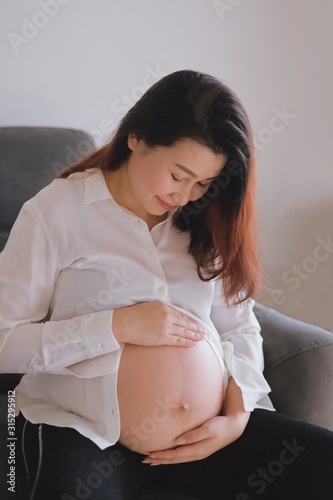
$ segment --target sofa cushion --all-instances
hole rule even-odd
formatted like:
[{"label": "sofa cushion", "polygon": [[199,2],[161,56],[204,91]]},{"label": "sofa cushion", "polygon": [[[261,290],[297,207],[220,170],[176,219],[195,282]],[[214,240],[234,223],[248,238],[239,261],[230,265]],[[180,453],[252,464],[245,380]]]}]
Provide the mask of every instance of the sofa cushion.
[{"label": "sofa cushion", "polygon": [[264,374],[272,390],[270,397],[275,408],[281,413],[333,430],[333,333],[313,325],[286,316],[272,309],[256,304],[254,310],[262,328],[265,368]]}]

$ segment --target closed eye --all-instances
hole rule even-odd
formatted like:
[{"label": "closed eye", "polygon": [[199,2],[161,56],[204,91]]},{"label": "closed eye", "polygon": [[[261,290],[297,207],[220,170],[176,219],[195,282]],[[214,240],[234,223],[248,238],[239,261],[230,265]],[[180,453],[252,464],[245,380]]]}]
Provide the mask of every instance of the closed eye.
[{"label": "closed eye", "polygon": [[176,182],[180,182],[183,180],[178,178],[172,173],[171,175],[174,181]]},{"label": "closed eye", "polygon": [[[211,183],[204,184],[200,182],[197,182],[197,184],[200,188],[205,189],[203,188],[209,187],[207,186]],[[172,179],[176,182],[182,182],[183,179],[180,179],[176,177],[173,173],[171,173]]]}]

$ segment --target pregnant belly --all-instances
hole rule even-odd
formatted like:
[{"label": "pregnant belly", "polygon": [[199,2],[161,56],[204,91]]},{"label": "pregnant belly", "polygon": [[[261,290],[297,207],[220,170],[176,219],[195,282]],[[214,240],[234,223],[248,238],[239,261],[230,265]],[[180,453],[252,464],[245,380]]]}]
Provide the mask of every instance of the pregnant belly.
[{"label": "pregnant belly", "polygon": [[180,435],[187,431],[197,428],[210,418],[219,414],[222,406],[224,385],[222,370],[214,352],[205,339],[190,348],[185,348],[169,346],[154,346],[150,347],[125,344],[122,354],[118,374],[118,398],[121,426],[120,442],[127,447],[140,453],[147,454],[153,451],[172,448],[176,446],[175,440]]}]

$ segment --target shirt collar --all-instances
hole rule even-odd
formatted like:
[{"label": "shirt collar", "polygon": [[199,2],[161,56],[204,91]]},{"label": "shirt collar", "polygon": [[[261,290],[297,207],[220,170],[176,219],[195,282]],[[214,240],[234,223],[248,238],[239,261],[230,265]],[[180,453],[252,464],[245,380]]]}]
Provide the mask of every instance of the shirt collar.
[{"label": "shirt collar", "polygon": [[85,203],[89,204],[93,202],[109,199],[113,199],[109,191],[104,178],[103,172],[99,169],[88,169],[86,173],[89,173],[85,179]]}]

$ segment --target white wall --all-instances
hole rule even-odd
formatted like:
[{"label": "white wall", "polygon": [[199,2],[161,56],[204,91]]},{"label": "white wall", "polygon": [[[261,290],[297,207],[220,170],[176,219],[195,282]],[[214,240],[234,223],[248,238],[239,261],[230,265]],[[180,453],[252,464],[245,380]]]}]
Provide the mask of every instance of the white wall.
[{"label": "white wall", "polygon": [[333,330],[333,239],[332,216],[333,203],[332,132],[333,101],[332,34],[333,2],[327,0],[222,0],[176,0],[18,0],[11,2],[0,1],[0,25],[3,36],[1,44],[2,89],[0,125],[32,125],[80,128],[92,132],[98,143],[102,143],[130,104],[134,102],[148,86],[165,74],[178,69],[189,68],[212,73],[228,82],[242,98],[252,121],[258,160],[258,213],[261,231],[261,258],[268,288],[257,295],[259,299],[283,312]]}]

